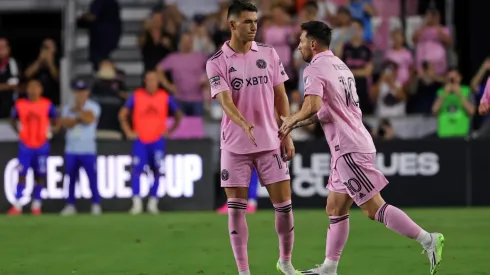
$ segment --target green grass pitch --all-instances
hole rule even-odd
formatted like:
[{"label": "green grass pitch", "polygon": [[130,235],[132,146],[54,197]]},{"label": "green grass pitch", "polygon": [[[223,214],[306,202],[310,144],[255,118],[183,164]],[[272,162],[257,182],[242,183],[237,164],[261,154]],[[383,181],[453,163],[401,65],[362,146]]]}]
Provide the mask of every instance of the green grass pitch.
[{"label": "green grass pitch", "polygon": [[[144,215],[135,217],[121,214],[108,214],[98,217],[83,215],[73,217],[45,216],[0,217],[0,275],[123,275],[224,274],[236,275],[237,273],[227,234],[227,217],[211,213],[172,212],[156,216]],[[429,263],[426,256],[419,254],[422,250],[420,245],[386,229],[383,225],[370,221],[358,210],[351,212],[351,232],[339,268],[339,275],[376,275],[429,274]],[[407,213],[416,221],[428,230],[441,232],[447,237],[440,275],[477,275],[490,274],[490,258],[488,250],[490,243],[490,209],[478,208],[460,209],[408,209]],[[299,211],[295,212],[295,226],[296,238],[293,261],[296,268],[308,268],[323,261],[328,218],[322,210]],[[272,210],[264,210],[247,217],[250,235],[249,240],[249,259],[252,275],[276,274],[275,265],[278,255],[278,247]]]}]

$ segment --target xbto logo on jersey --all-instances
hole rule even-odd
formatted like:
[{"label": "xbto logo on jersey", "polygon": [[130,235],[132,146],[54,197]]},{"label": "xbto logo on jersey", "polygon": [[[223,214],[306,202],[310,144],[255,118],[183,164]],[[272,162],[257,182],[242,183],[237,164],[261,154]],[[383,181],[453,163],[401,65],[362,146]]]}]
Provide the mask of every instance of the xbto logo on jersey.
[{"label": "xbto logo on jersey", "polygon": [[249,86],[255,86],[261,84],[267,84],[268,82],[268,77],[266,76],[259,76],[257,77],[252,77],[248,79],[246,79],[247,84],[247,88]]},{"label": "xbto logo on jersey", "polygon": [[242,88],[244,80],[239,78],[234,78],[231,83],[232,88],[235,90],[240,90]]}]

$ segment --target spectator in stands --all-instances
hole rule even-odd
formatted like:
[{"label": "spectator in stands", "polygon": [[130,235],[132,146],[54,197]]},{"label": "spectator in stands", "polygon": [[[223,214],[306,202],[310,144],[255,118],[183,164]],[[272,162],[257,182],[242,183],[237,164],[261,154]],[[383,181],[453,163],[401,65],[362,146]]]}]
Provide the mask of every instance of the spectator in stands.
[{"label": "spectator in stands", "polygon": [[371,100],[376,103],[376,115],[379,117],[384,118],[403,117],[406,113],[406,101],[407,97],[404,91],[402,83],[397,79],[398,71],[398,67],[396,63],[392,61],[387,61],[381,74],[381,75],[371,90]]},{"label": "spectator in stands", "polygon": [[14,58],[10,56],[11,51],[9,43],[6,38],[0,38],[0,118],[6,118],[10,116],[10,111],[13,106],[15,94],[16,89],[19,83],[19,68]]},{"label": "spectator in stands", "polygon": [[397,81],[403,85],[405,85],[409,83],[411,72],[413,70],[413,66],[414,60],[412,54],[405,46],[405,39],[402,30],[397,29],[392,32],[392,48],[387,51],[385,58],[392,61],[396,63],[398,68],[397,77]]},{"label": "spectator in stands", "polygon": [[192,33],[193,41],[193,52],[201,52],[207,55],[213,54],[217,50],[209,35],[205,23],[206,17],[203,15],[195,15],[192,26],[190,32]]},{"label": "spectator in stands", "polygon": [[94,70],[97,70],[100,62],[101,61],[109,58],[111,53],[117,48],[122,31],[122,23],[120,15],[120,7],[117,0],[92,0],[89,12],[82,15],[78,22],[79,27],[86,28],[89,30],[90,35],[89,58],[93,65]]},{"label": "spectator in stands", "polygon": [[349,0],[349,8],[352,18],[356,19],[360,21],[364,27],[364,32],[363,37],[365,41],[371,42],[373,38],[371,18],[377,14],[375,9],[372,3],[372,0]]},{"label": "spectator in stands", "polygon": [[360,20],[354,19],[351,24],[352,31],[352,35],[350,43],[343,45],[339,53],[342,59],[351,70],[354,76],[361,109],[364,114],[373,114],[373,106],[369,94],[369,83],[371,80],[373,69],[373,55],[371,49],[364,40],[364,28],[363,24]]},{"label": "spectator in stands", "polygon": [[57,48],[54,40],[50,39],[45,39],[42,43],[39,54],[38,58],[25,70],[24,74],[27,79],[31,79],[34,78],[40,81],[43,87],[43,95],[50,99],[56,106],[60,104],[60,97],[59,74],[59,60],[57,54]]},{"label": "spectator in stands", "polygon": [[140,48],[143,59],[145,72],[149,71],[154,69],[160,60],[164,59],[173,49],[172,40],[174,37],[166,32],[164,27],[163,14],[161,11],[154,11],[151,15],[149,19],[145,21],[143,30],[138,38],[138,44]]},{"label": "spectator in stands", "polygon": [[228,5],[227,3],[221,6],[220,5],[220,10],[216,16],[215,26],[215,30],[212,39],[216,47],[220,48],[224,43],[226,41],[230,39],[231,38],[231,34],[230,30],[228,26],[227,13]]},{"label": "spectator in stands", "polygon": [[422,69],[417,71],[415,75],[415,78],[410,85],[409,90],[410,97],[407,108],[407,113],[415,113],[428,115],[432,114],[432,107],[435,100],[437,96],[437,92],[442,85],[445,81],[444,75],[443,77],[435,73],[434,67],[431,62],[426,62],[422,65]]},{"label": "spectator in stands", "polygon": [[474,137],[490,137],[490,119],[488,119],[490,115],[486,114],[485,109],[486,106],[481,106],[486,103],[484,103],[485,99],[483,99],[485,95],[485,90],[487,90],[486,93],[488,94],[490,86],[489,87],[490,61],[490,57],[487,57],[480,67],[478,71],[471,81],[471,86],[472,90],[475,94],[476,101],[480,103],[478,107],[479,111],[479,115],[474,118],[473,124],[473,128],[478,130],[478,132],[474,133]]},{"label": "spectator in stands", "polygon": [[378,127],[377,131],[373,132],[371,132],[373,136],[374,137],[379,138],[383,140],[390,140],[395,138],[394,131],[394,130],[391,123],[388,119],[382,119],[379,124]]},{"label": "spectator in stands", "polygon": [[332,37],[331,41],[330,48],[338,57],[338,54],[342,52],[342,48],[344,44],[348,43],[352,34],[351,27],[351,22],[352,18],[351,17],[350,12],[346,7],[342,7],[338,10],[335,22],[335,27],[332,31]]},{"label": "spectator in stands", "polygon": [[[172,93],[177,100],[180,108],[186,116],[202,116],[204,111],[203,102],[204,96],[202,90],[202,85],[200,78],[205,72],[205,65],[207,60],[207,56],[201,52],[192,52],[193,44],[192,34],[188,33],[184,33],[181,37],[179,47],[179,52],[172,53],[159,63],[156,68],[158,72],[160,82],[168,91]],[[173,82],[170,82],[165,73],[168,71],[172,74]]]},{"label": "spectator in stands", "polygon": [[268,44],[274,47],[279,57],[282,62],[284,67],[290,76],[291,72],[290,70],[292,50],[291,46],[293,42],[295,43],[297,39],[296,34],[293,30],[292,23],[291,19],[283,6],[278,6],[273,7],[272,18],[272,26],[263,29],[264,38],[264,43]]},{"label": "spectator in stands", "polygon": [[120,133],[120,125],[117,116],[120,109],[123,106],[124,102],[129,96],[126,86],[123,79],[122,72],[117,70],[113,63],[109,60],[105,60],[100,63],[98,72],[97,72],[95,81],[91,90],[91,96],[101,107],[102,111],[99,120],[98,129],[114,131]]},{"label": "spectator in stands", "polygon": [[475,108],[470,99],[471,92],[469,87],[461,84],[462,77],[461,76],[457,69],[450,69],[447,74],[445,86],[436,93],[438,97],[433,106],[433,112],[438,118],[438,137],[463,137],[468,135],[470,130],[471,117],[474,116]]},{"label": "spectator in stands", "polygon": [[483,63],[481,65],[478,71],[471,81],[471,87],[474,92],[478,92],[476,93],[478,94],[480,98],[482,96],[479,94],[483,94],[483,93],[485,86],[490,70],[490,57],[487,57]]},{"label": "spectator in stands", "polygon": [[448,28],[441,25],[440,18],[440,12],[436,9],[430,9],[426,12],[425,19],[425,24],[418,30],[413,35],[414,44],[416,45],[416,55],[417,69],[419,70],[423,69],[422,66],[426,61],[433,64],[435,72],[440,75],[444,75],[447,69],[447,53],[446,48],[451,45],[452,39]]},{"label": "spectator in stands", "polygon": [[306,2],[299,14],[299,25],[301,24],[310,21],[321,20],[323,19],[318,17],[319,12],[319,8],[317,2],[315,1],[309,1],[307,2]]}]

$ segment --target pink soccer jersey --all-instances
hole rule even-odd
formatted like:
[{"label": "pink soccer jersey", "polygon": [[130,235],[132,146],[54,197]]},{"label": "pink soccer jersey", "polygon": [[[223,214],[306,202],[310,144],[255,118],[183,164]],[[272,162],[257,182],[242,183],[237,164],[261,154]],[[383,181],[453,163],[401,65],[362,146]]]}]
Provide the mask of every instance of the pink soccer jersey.
[{"label": "pink soccer jersey", "polygon": [[490,103],[490,76],[487,80],[486,85],[484,89],[484,92],[481,98],[480,103],[480,104],[485,103]]},{"label": "pink soccer jersey", "polygon": [[346,65],[330,51],[326,51],[319,54],[315,55],[309,66],[305,69],[303,78],[305,83],[305,96],[310,95],[320,96],[323,102],[323,106],[317,115],[321,124],[331,151],[333,164],[343,154],[356,152],[361,153],[374,153],[376,150],[372,138],[362,122],[362,115],[359,105],[359,98],[357,94],[354,77],[352,73]]},{"label": "pink soccer jersey", "polygon": [[275,116],[274,99],[274,87],[286,81],[288,77],[276,52],[272,47],[263,44],[252,42],[251,50],[245,54],[238,54],[231,49],[227,40],[222,47],[212,58],[208,60],[206,68],[211,88],[211,95],[214,99],[218,93],[230,90],[235,105],[247,121],[254,125],[254,131],[257,147],[252,143],[243,129],[234,123],[223,113],[221,128],[221,149],[238,154],[246,154],[278,149],[281,143],[277,136],[278,128]]}]

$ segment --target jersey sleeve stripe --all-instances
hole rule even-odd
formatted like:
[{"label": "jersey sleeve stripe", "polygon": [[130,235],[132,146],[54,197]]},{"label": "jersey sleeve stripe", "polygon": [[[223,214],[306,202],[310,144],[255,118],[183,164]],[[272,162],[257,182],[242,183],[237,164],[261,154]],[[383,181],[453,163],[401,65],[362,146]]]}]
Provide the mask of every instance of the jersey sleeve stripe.
[{"label": "jersey sleeve stripe", "polygon": [[216,54],[209,59],[209,61],[211,61],[219,57],[223,54],[223,51],[221,50],[219,50]]}]

